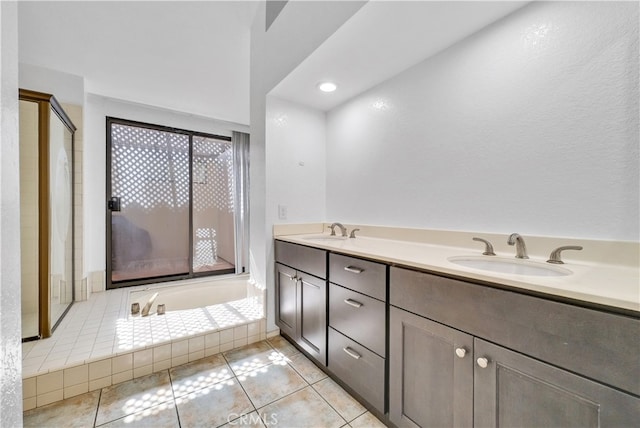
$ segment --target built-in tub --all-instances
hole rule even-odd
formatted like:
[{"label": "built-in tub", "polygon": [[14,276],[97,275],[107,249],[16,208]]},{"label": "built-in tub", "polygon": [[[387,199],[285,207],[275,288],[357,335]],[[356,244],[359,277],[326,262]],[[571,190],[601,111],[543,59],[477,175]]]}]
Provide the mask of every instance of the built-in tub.
[{"label": "built-in tub", "polygon": [[[248,274],[220,277],[210,277],[178,282],[140,287],[130,292],[127,307],[131,308],[132,303],[138,303],[141,311],[154,294],[158,293],[148,315],[156,315],[157,305],[164,304],[166,313],[178,311],[201,308],[249,299],[254,300],[261,297],[261,292],[255,287]],[[137,314],[132,316],[141,316]]]}]

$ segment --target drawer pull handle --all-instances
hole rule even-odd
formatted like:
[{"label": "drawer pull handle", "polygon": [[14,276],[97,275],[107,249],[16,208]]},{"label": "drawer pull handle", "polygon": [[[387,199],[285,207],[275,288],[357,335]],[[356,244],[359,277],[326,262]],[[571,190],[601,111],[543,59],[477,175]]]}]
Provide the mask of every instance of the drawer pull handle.
[{"label": "drawer pull handle", "polygon": [[344,270],[349,272],[359,274],[363,272],[365,270],[363,269],[351,266],[347,266],[343,268],[345,269]]},{"label": "drawer pull handle", "polygon": [[359,302],[348,298],[349,299],[344,299],[344,303],[356,308],[359,308],[364,305],[363,304]]},{"label": "drawer pull handle", "polygon": [[349,347],[345,347],[344,346],[343,351],[356,360],[361,358],[361,355],[354,351],[350,348]]}]

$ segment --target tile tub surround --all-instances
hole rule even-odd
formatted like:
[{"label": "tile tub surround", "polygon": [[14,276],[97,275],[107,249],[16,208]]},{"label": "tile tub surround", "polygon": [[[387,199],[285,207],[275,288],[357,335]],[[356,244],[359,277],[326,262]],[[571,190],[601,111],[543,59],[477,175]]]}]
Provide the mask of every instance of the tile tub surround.
[{"label": "tile tub surround", "polygon": [[252,298],[201,308],[171,312],[161,316],[153,315],[143,318],[130,318],[127,306],[129,289],[116,289],[91,295],[89,300],[75,303],[51,338],[23,344],[23,409],[32,409],[84,393],[174,367],[262,340],[267,336],[262,304],[252,304],[257,300]]},{"label": "tile tub surround", "polygon": [[[133,426],[224,426],[341,427],[345,426],[379,428],[385,426],[302,354],[278,335],[272,338],[170,369],[80,395],[57,403],[24,412],[24,427],[57,426],[123,426],[129,424]],[[71,421],[68,416],[71,411],[74,417]]]},{"label": "tile tub surround", "polygon": [[452,256],[481,256],[485,246],[481,243],[472,241],[472,237],[479,237],[490,241],[499,257],[511,258],[515,257],[515,248],[507,245],[508,234],[399,228],[362,225],[345,225],[348,229],[359,228],[358,238],[327,242],[305,240],[305,237],[327,234],[327,223],[300,225],[274,225],[274,237],[281,240],[395,264],[499,284],[524,290],[596,304],[640,314],[640,242],[607,241],[569,238],[530,236],[523,234],[531,260],[545,264],[552,250],[564,245],[579,245],[583,247],[583,251],[566,251],[561,255],[566,264],[560,266],[573,271],[571,275],[559,277],[539,277],[492,272],[462,267],[446,260]]}]

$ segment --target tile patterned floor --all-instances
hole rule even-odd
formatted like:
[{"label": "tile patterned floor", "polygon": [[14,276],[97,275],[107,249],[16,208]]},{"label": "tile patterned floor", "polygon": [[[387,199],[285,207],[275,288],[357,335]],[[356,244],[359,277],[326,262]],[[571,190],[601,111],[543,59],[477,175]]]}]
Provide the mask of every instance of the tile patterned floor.
[{"label": "tile patterned floor", "polygon": [[24,427],[52,427],[191,427],[293,427],[297,428],[384,427],[382,423],[281,336],[270,339],[180,366],[78,396],[53,404],[24,412]]}]

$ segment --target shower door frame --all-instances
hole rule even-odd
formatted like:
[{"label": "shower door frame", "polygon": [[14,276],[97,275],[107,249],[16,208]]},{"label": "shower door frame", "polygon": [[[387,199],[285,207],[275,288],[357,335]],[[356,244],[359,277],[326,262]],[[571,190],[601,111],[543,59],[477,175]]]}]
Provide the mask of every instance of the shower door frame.
[{"label": "shower door frame", "polygon": [[[200,132],[154,124],[107,116],[106,121],[106,195],[107,203],[105,207],[106,217],[106,290],[111,289],[164,282],[220,275],[225,274],[238,273],[238,260],[234,260],[234,268],[225,270],[198,272],[193,272],[193,258],[194,254],[193,241],[193,137],[201,137],[214,139],[222,141],[233,142],[231,137]],[[189,179],[189,193],[188,224],[189,231],[188,242],[188,272],[176,274],[139,278],[114,282],[112,280],[113,267],[112,262],[112,211],[108,206],[108,201],[112,195],[112,147],[111,124],[132,126],[165,132],[187,135],[189,139]],[[238,245],[234,230],[234,246]],[[234,213],[234,225],[238,220]]]},{"label": "shower door frame", "polygon": [[[75,256],[76,252],[75,243],[75,133],[77,129],[54,95],[20,88],[19,93],[19,100],[33,102],[38,105],[38,254],[38,295],[39,335],[35,337],[23,338],[23,341],[35,340],[49,337],[64,318],[75,301]],[[71,284],[72,300],[52,326],[50,308],[51,291],[49,282],[50,270],[50,237],[51,229],[49,224],[51,219],[50,188],[49,146],[50,132],[50,120],[52,111],[56,114],[63,124],[71,133],[71,207],[70,207],[72,239],[71,252]]]}]

